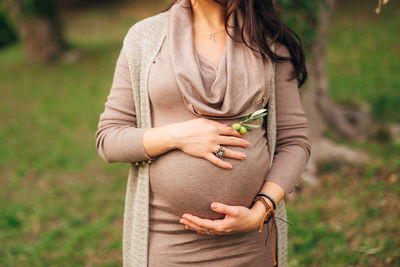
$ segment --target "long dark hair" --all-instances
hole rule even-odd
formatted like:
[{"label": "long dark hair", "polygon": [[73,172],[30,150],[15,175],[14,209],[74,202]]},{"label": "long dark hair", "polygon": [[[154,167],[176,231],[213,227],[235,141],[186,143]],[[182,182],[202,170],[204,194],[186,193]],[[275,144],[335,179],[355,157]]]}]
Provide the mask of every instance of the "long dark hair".
[{"label": "long dark hair", "polygon": [[[243,18],[243,24],[239,26],[241,37],[240,41],[253,50],[260,53],[265,61],[267,55],[275,62],[283,62],[289,60],[293,63],[294,69],[291,79],[297,79],[299,88],[303,85],[307,78],[307,71],[305,61],[305,55],[302,42],[299,36],[284,23],[279,17],[275,9],[273,0],[215,0],[213,1],[225,7],[225,29],[227,30],[227,26],[228,18],[232,15],[236,16],[236,22],[238,14]],[[268,37],[274,42],[281,43],[287,47],[290,53],[290,57],[282,57],[272,52],[268,44]],[[173,0],[163,11],[169,10],[178,0]],[[251,40],[251,45],[246,41],[245,34]],[[191,0],[190,2],[190,8],[192,8]],[[252,47],[253,44],[258,50]],[[228,35],[232,37],[227,31]]]}]

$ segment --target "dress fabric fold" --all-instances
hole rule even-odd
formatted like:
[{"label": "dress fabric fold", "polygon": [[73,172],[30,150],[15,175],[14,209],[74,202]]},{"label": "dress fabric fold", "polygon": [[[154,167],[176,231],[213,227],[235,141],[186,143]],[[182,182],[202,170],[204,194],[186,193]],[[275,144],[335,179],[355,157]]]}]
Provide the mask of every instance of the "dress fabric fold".
[{"label": "dress fabric fold", "polygon": [[[219,61],[216,72],[216,76],[210,87],[206,86],[201,77],[199,62],[199,56],[194,46],[193,39],[192,14],[189,4],[189,0],[179,0],[171,9],[169,13],[167,36],[169,40],[168,49],[171,56],[169,58],[172,70],[184,103],[187,109],[197,115],[219,118],[237,118],[244,116],[249,106],[251,106],[261,99],[266,90],[265,65],[260,55],[256,53],[243,44],[235,41],[227,34],[226,45]],[[235,25],[235,16],[230,16],[228,23],[228,31],[236,40],[241,36]]]}]

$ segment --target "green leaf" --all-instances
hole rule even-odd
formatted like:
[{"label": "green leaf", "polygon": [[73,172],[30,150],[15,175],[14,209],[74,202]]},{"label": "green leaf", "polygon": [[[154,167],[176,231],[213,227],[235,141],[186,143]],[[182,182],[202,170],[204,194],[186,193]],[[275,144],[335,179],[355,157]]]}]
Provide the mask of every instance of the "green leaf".
[{"label": "green leaf", "polygon": [[244,115],[246,116],[242,117],[240,121],[243,122],[247,120],[247,119],[251,117],[252,114],[247,114],[249,115]]},{"label": "green leaf", "polygon": [[248,130],[250,130],[255,129],[260,127],[260,125],[250,124],[242,124],[242,126],[243,126]]},{"label": "green leaf", "polygon": [[252,113],[251,117],[256,116],[260,114],[265,112],[267,110],[265,109],[260,109]]},{"label": "green leaf", "polygon": [[[241,122],[242,122],[251,121],[247,119],[254,117],[255,117],[259,115],[264,114],[263,116],[265,116],[267,109],[260,109],[256,111],[246,115],[241,118]],[[255,120],[250,120],[253,121]],[[264,113],[265,111],[265,115]]]},{"label": "green leaf", "polygon": [[265,116],[267,113],[263,113],[259,114],[246,120],[245,122],[251,122],[261,118]]}]

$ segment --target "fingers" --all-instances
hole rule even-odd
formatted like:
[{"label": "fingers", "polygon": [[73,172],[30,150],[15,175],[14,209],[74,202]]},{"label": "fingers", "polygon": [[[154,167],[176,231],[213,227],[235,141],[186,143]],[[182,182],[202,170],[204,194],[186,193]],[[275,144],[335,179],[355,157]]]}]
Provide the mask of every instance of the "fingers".
[{"label": "fingers", "polygon": [[242,138],[240,138],[229,136],[219,135],[217,140],[219,144],[232,145],[237,146],[241,146],[246,148],[246,147],[250,146],[250,143],[246,140]]},{"label": "fingers", "polygon": [[223,125],[219,125],[218,128],[219,133],[223,135],[229,135],[243,138],[245,136],[239,132],[240,131],[235,130],[230,126],[229,126],[226,124],[221,124]]},{"label": "fingers", "polygon": [[232,169],[232,164],[228,162],[226,162],[222,160],[213,153],[209,153],[204,157],[212,163],[222,168],[227,169]]},{"label": "fingers", "polygon": [[[184,214],[179,222],[186,225],[191,229],[198,232],[199,233],[208,235],[207,234],[207,228],[211,230],[209,235],[213,234],[222,235],[228,235],[233,233],[233,232],[232,228],[228,225],[225,219],[221,220],[215,220],[205,219],[189,214]],[[189,228],[184,227],[187,229]]]},{"label": "fingers", "polygon": [[191,221],[184,218],[183,217],[180,221],[180,223],[185,225],[185,229],[189,229],[195,231],[200,234],[208,235],[215,235],[215,233],[210,230],[211,231],[207,234],[207,228],[201,227],[198,225],[192,222]]},{"label": "fingers", "polygon": [[224,156],[225,157],[226,157],[242,160],[246,158],[246,154],[244,153],[232,150],[225,147]]},{"label": "fingers", "polygon": [[[217,137],[212,141],[215,142],[215,141],[219,144],[236,146],[247,147],[251,144],[243,138],[244,136],[227,124],[224,124],[213,120],[205,119],[204,118],[204,122],[208,123],[215,126],[215,128],[213,128],[214,134],[217,134]],[[223,161],[222,159],[218,157],[214,154],[215,150],[202,157],[208,160],[212,163],[222,168],[227,169],[232,169],[232,164],[228,162]],[[226,148],[225,147],[224,156],[230,158],[242,160],[246,158],[246,154],[242,152],[236,151]]]},{"label": "fingers", "polygon": [[217,223],[213,220],[200,218],[196,216],[194,216],[190,214],[185,214],[181,217],[184,219],[201,227],[205,229],[209,228],[214,230],[218,230],[217,228],[219,227]]},{"label": "fingers", "polygon": [[239,137],[243,137],[245,136],[238,131],[233,129],[232,127],[225,123],[221,123],[213,120],[207,119],[205,119],[207,122],[213,125],[217,126],[218,132],[219,134],[226,135],[230,135]]},{"label": "fingers", "polygon": [[232,211],[232,207],[224,204],[222,203],[212,203],[211,207],[214,211],[219,213],[231,215],[231,214],[235,212]]},{"label": "fingers", "polygon": [[[222,168],[227,169],[232,169],[233,167],[231,163],[224,161],[220,158],[215,155],[214,152],[209,152],[205,157],[205,159],[209,160],[212,163]],[[224,147],[225,148],[224,153],[224,157],[227,157],[240,160],[244,160],[246,158],[246,154],[242,152],[232,150],[228,148]]]},{"label": "fingers", "polygon": [[192,228],[201,233],[207,234],[207,230],[205,229],[209,228],[210,230],[210,234],[212,233],[221,235],[230,233],[229,232],[228,230],[227,232],[223,226],[224,223],[220,220],[215,220],[205,219],[189,214],[184,214],[180,222],[185,224]]},{"label": "fingers", "polygon": [[211,208],[213,211],[224,214],[234,217],[236,217],[240,216],[240,208],[239,208],[236,206],[232,206],[217,202],[213,202],[215,203],[212,203]]}]

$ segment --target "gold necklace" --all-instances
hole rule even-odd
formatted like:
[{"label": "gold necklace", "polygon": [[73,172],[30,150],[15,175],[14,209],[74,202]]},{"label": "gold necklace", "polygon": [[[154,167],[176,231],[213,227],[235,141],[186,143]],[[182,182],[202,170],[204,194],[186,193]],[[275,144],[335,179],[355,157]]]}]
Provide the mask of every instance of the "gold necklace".
[{"label": "gold necklace", "polygon": [[[204,31],[203,29],[203,32],[208,34],[209,35],[209,39],[213,40],[215,42],[216,40],[215,35],[225,30],[225,28],[221,30],[216,32],[212,32]],[[193,24],[201,27],[202,27],[202,25],[195,23]]]}]

